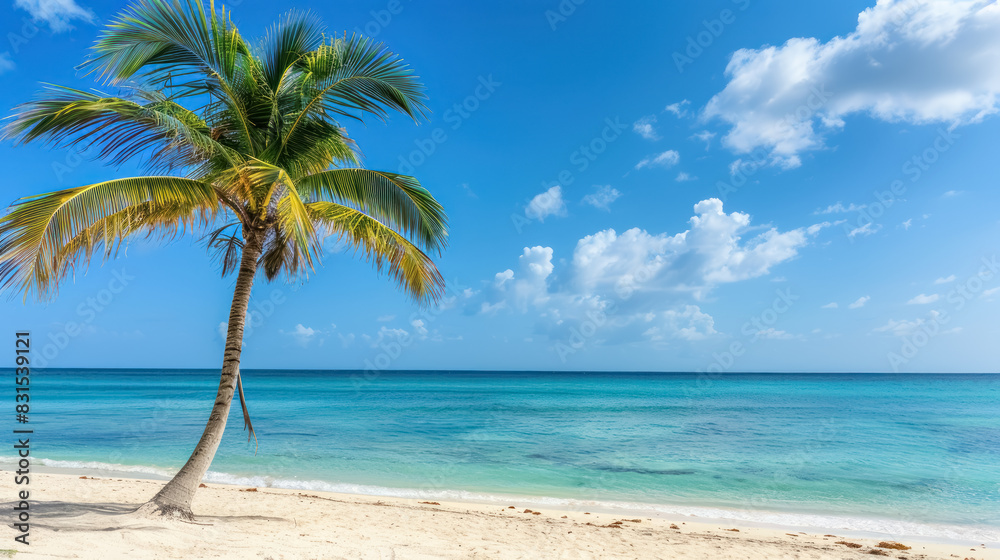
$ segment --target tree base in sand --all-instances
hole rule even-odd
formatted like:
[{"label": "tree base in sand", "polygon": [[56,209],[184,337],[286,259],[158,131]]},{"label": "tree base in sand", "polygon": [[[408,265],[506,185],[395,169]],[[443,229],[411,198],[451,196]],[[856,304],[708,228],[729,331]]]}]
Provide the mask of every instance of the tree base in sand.
[{"label": "tree base in sand", "polygon": [[138,508],[133,514],[137,517],[152,519],[162,519],[164,518],[190,522],[194,521],[194,517],[193,513],[190,509],[168,504],[162,504],[155,501],[149,501]]}]

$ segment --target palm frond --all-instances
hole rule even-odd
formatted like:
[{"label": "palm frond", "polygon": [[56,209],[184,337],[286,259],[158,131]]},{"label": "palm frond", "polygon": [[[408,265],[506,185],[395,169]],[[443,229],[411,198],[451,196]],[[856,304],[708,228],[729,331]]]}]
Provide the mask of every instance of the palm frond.
[{"label": "palm frond", "polygon": [[388,226],[359,210],[335,203],[322,201],[309,203],[306,207],[312,217],[322,228],[325,233],[335,236],[362,253],[367,260],[373,263],[377,271],[386,271],[408,295],[421,304],[439,301],[444,291],[444,280],[431,259],[405,237]]},{"label": "palm frond", "polygon": [[230,223],[219,228],[206,236],[206,247],[220,266],[221,276],[225,277],[239,268],[244,243],[240,235],[240,223]]},{"label": "palm frond", "polygon": [[426,97],[423,87],[403,60],[380,43],[359,35],[353,35],[348,39],[333,39],[301,58],[296,67],[301,71],[297,85],[301,106],[284,135],[284,145],[295,142],[303,124],[318,116],[339,115],[360,120],[362,114],[367,112],[384,121],[388,118],[387,108],[402,112],[415,120],[424,116],[427,109],[424,103]]},{"label": "palm frond", "polygon": [[312,201],[326,201],[335,202],[357,208],[405,234],[410,236],[428,250],[441,250],[447,243],[447,218],[442,207],[426,189],[422,188],[415,178],[404,175],[358,168],[345,168],[321,172],[297,179],[296,186],[298,193]]},{"label": "palm frond", "polygon": [[12,205],[12,210],[0,220],[0,290],[15,288],[26,296],[33,290],[40,299],[53,294],[57,283],[82,255],[86,265],[96,246],[104,245],[106,257],[126,238],[140,232],[171,235],[180,228],[199,223],[208,224],[218,210],[218,200],[211,185],[188,179],[173,177],[139,177],[114,180],[20,199]]},{"label": "palm frond", "polygon": [[193,74],[203,75],[208,81],[191,82],[192,87],[199,89],[227,85],[235,76],[239,68],[239,59],[247,55],[249,50],[224,7],[216,11],[213,0],[207,8],[198,0],[138,0],[123,11],[107,26],[93,48],[93,54],[84,66],[100,73],[101,78],[114,83],[120,83],[136,76],[155,83]]},{"label": "palm frond", "polygon": [[283,79],[291,68],[305,55],[319,46],[322,42],[322,25],[312,13],[293,10],[284,15],[275,26],[271,28],[258,50],[263,59],[263,77],[271,92],[278,92]]},{"label": "palm frond", "polygon": [[100,148],[97,157],[117,166],[139,155],[147,155],[149,168],[167,171],[194,165],[214,157],[219,157],[232,164],[239,160],[239,154],[212,137],[212,132],[206,123],[191,111],[155,92],[138,92],[150,102],[143,104],[119,97],[101,95],[59,86],[47,86],[44,96],[16,107],[14,117],[4,130],[3,136],[25,142],[44,139],[59,148],[72,147],[81,151],[95,147]]}]

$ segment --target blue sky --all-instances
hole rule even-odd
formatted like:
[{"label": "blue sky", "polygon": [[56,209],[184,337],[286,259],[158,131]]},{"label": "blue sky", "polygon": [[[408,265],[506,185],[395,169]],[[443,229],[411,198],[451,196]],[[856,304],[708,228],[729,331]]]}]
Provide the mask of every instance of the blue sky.
[{"label": "blue sky", "polygon": [[[1000,9],[995,2],[906,1],[813,3],[755,0],[688,2],[515,1],[461,4],[426,1],[328,2],[243,0],[230,6],[244,36],[254,36],[289,8],[311,8],[334,33],[357,30],[377,37],[410,62],[427,86],[433,115],[418,126],[403,118],[347,125],[371,168],[412,173],[441,200],[450,217],[450,246],[438,262],[450,289],[441,307],[421,310],[350,254],[331,254],[308,282],[295,286],[257,281],[243,357],[244,368],[625,370],[678,371],[996,371],[1000,285],[995,145],[1000,84]],[[233,280],[222,278],[194,234],[163,247],[133,241],[118,259],[77,273],[50,303],[3,301],[0,330],[31,329],[37,353],[49,367],[219,367]],[[124,7],[115,1],[18,0],[1,8],[6,44],[0,44],[0,106],[9,108],[30,98],[42,82],[98,87],[74,70],[104,22]],[[113,169],[69,151],[4,143],[0,151],[6,170],[1,200],[134,174],[134,168]]]}]

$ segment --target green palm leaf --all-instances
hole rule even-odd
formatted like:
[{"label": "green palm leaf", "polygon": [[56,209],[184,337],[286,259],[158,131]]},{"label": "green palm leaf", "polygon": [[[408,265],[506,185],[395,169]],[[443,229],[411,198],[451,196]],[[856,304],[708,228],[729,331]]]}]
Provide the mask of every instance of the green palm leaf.
[{"label": "green palm leaf", "polygon": [[329,234],[335,236],[363,254],[366,259],[373,263],[378,271],[386,270],[389,276],[417,302],[437,302],[444,293],[444,281],[432,260],[415,245],[393,229],[361,211],[331,202],[314,202],[306,205],[311,216]]},{"label": "green palm leaf", "polygon": [[355,207],[412,237],[429,250],[440,250],[447,242],[447,220],[442,207],[415,178],[398,174],[355,168],[325,171],[300,178],[297,182],[297,192],[313,201],[330,201]]},{"label": "green palm leaf", "polygon": [[26,296],[33,290],[41,299],[54,293],[57,282],[82,254],[86,262],[96,245],[103,244],[108,255],[126,238],[141,231],[166,235],[174,234],[179,227],[209,222],[218,210],[218,200],[212,186],[194,180],[172,177],[140,177],[114,180],[20,199],[14,203],[10,212],[0,220],[0,289],[15,288]]}]

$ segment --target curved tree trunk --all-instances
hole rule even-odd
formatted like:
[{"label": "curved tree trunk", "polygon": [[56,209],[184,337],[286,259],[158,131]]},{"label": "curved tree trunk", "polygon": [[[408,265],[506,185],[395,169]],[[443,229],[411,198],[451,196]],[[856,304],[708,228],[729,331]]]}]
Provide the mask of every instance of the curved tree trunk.
[{"label": "curved tree trunk", "polygon": [[256,232],[249,232],[245,227],[244,232],[245,243],[230,312],[223,362],[217,396],[205,429],[201,438],[187,462],[180,470],[152,499],[136,511],[141,514],[177,517],[188,520],[194,519],[191,506],[196,491],[209,467],[220,444],[227,421],[238,378],[244,326],[258,259],[262,251],[262,241]]}]

